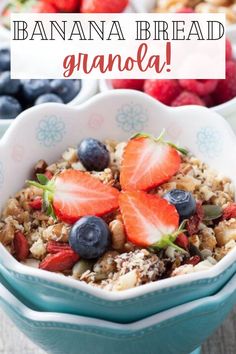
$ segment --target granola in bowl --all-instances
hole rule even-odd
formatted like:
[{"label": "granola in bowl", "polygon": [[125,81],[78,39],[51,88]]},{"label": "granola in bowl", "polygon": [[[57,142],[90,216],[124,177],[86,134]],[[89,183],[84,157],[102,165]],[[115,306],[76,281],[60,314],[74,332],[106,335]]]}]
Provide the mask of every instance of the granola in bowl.
[{"label": "granola in bowl", "polygon": [[103,142],[90,138],[85,139],[76,147],[69,147],[58,161],[50,165],[43,160],[38,161],[34,168],[34,178],[26,183],[25,187],[8,200],[0,218],[0,241],[18,261],[29,266],[61,274],[103,289],[114,291],[124,290],[166,278],[210,269],[236,246],[236,205],[234,201],[234,188],[231,180],[210,169],[206,164],[183,149],[165,140],[162,135],[158,138],[139,132],[127,142],[107,141]]}]

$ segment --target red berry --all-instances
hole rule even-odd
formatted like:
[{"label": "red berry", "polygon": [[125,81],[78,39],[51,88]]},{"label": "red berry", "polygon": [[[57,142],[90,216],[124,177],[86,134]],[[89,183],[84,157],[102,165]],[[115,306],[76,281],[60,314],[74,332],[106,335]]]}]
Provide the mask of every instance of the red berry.
[{"label": "red berry", "polygon": [[226,102],[230,100],[236,96],[236,62],[232,61],[228,61],[227,63],[226,61],[226,78],[227,79],[219,80],[214,96],[215,99],[217,104],[220,104]]},{"label": "red berry", "polygon": [[79,260],[79,256],[72,250],[64,250],[57,253],[49,255],[39,264],[39,268],[45,270],[53,272],[60,272],[72,269],[75,263]]},{"label": "red berry", "polygon": [[179,169],[180,165],[180,156],[176,149],[172,147],[168,144],[162,141],[156,141],[150,137],[139,137],[130,140],[125,149],[121,166],[120,177],[120,182],[123,190],[147,190],[168,181]]},{"label": "red berry", "polygon": [[42,198],[38,197],[37,199],[36,197],[33,201],[29,202],[29,206],[33,209],[36,210],[40,210],[42,209],[42,205],[43,203]]},{"label": "red berry", "polygon": [[232,45],[229,39],[227,37],[226,39],[226,61],[232,60],[233,58],[233,52]]},{"label": "red berry", "polygon": [[145,80],[137,79],[113,79],[112,81],[112,85],[114,89],[129,89],[138,90],[142,91],[143,89],[144,84]]},{"label": "red berry", "polygon": [[182,8],[177,10],[176,13],[195,13],[195,12],[192,8],[188,7],[184,7]]},{"label": "red berry", "polygon": [[236,218],[236,203],[233,203],[231,204],[224,209],[223,214],[223,220],[228,220],[232,218]]},{"label": "red berry", "polygon": [[35,13],[56,13],[58,12],[56,7],[53,4],[45,2],[45,0],[41,0],[43,1],[37,1],[32,7],[31,11]]},{"label": "red berry", "polygon": [[196,255],[190,258],[190,259],[186,261],[186,264],[190,264],[194,266],[198,264],[201,260],[200,256]]},{"label": "red berry", "polygon": [[207,107],[211,107],[215,106],[215,103],[213,98],[212,95],[208,95],[206,96],[205,96],[201,98],[205,103],[205,104]]},{"label": "red berry", "polygon": [[48,5],[52,5],[55,8],[60,12],[75,12],[77,11],[80,4],[80,0],[41,0],[44,2],[48,4]]},{"label": "red berry", "polygon": [[161,239],[173,233],[177,230],[179,223],[179,217],[176,208],[165,200],[156,195],[153,195],[142,192],[133,191],[131,192],[121,192],[119,199],[119,204],[127,235],[129,241],[136,245],[143,247],[147,247],[163,240]]},{"label": "red berry", "polygon": [[46,248],[48,253],[54,254],[62,251],[68,250],[72,250],[72,249],[68,243],[61,243],[56,241],[52,241],[52,240],[48,242]]},{"label": "red berry", "polygon": [[189,241],[187,236],[183,233],[182,233],[176,238],[175,242],[178,246],[184,249],[188,249],[189,245]]},{"label": "red berry", "polygon": [[183,91],[171,104],[172,107],[184,106],[185,105],[196,105],[205,106],[205,103],[200,97],[193,93],[187,91]]},{"label": "red berry", "polygon": [[129,0],[83,0],[82,3],[81,8],[81,12],[84,13],[120,13],[124,11],[128,4]]},{"label": "red berry", "polygon": [[49,171],[47,170],[44,174],[50,181],[53,177],[53,174]]},{"label": "red berry", "polygon": [[211,94],[216,89],[218,82],[218,80],[211,79],[207,80],[195,80],[191,79],[187,80],[187,79],[178,80],[181,87],[190,92],[194,93],[199,96],[205,96]]},{"label": "red berry", "polygon": [[27,240],[25,236],[22,232],[18,231],[17,231],[14,236],[13,244],[15,253],[15,256],[18,261],[23,261],[28,258],[29,252],[29,245]]},{"label": "red berry", "polygon": [[151,80],[146,80],[144,86],[144,92],[158,100],[163,103],[167,105],[170,105],[173,100],[180,94],[181,90],[180,86],[177,80],[171,80],[165,79],[155,80],[149,79]]}]

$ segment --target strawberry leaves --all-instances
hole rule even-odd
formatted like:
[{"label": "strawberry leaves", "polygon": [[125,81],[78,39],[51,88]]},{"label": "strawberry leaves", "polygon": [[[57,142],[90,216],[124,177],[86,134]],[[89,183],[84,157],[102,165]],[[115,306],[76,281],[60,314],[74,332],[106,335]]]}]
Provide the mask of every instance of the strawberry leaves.
[{"label": "strawberry leaves", "polygon": [[53,180],[49,180],[44,174],[36,174],[37,178],[39,182],[39,183],[35,181],[27,181],[28,184],[43,190],[43,209],[49,217],[50,215],[56,222],[57,218],[52,205],[53,197],[55,190],[54,182]]},{"label": "strawberry leaves", "polygon": [[184,220],[180,225],[177,231],[171,234],[165,235],[163,235],[161,240],[152,245],[151,245],[150,249],[155,250],[153,251],[158,250],[166,248],[169,246],[173,247],[173,248],[182,253],[187,254],[188,254],[188,252],[174,243],[179,235],[185,232],[186,231],[184,228],[186,224],[186,220]]}]

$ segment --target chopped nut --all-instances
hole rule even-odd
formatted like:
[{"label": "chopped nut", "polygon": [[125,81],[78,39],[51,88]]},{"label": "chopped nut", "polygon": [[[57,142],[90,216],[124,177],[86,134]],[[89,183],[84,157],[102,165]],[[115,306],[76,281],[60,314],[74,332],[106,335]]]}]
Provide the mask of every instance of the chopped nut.
[{"label": "chopped nut", "polygon": [[236,219],[231,219],[229,220],[227,222],[227,220],[220,222],[214,229],[217,242],[217,243],[219,246],[223,246],[227,244],[230,240],[236,240]]},{"label": "chopped nut", "polygon": [[96,280],[100,280],[105,278],[109,275],[107,274],[114,272],[116,269],[115,257],[119,254],[115,251],[108,251],[96,262],[93,268],[93,270],[96,275]]},{"label": "chopped nut", "polygon": [[45,172],[47,167],[48,167],[47,163],[43,160],[39,160],[35,166],[34,169],[35,174],[43,174]]},{"label": "chopped nut", "polygon": [[78,161],[77,150],[74,148],[68,148],[63,154],[62,156],[64,160],[70,163],[74,163],[74,162]]},{"label": "chopped nut", "polygon": [[47,241],[51,240],[63,242],[68,242],[68,229],[65,224],[61,223],[60,223],[58,224],[57,224],[50,226],[44,230],[42,235],[43,239]]},{"label": "chopped nut", "polygon": [[119,291],[129,289],[135,287],[137,283],[138,279],[138,277],[137,270],[133,270],[119,277],[119,278],[116,284],[114,285],[113,290]]},{"label": "chopped nut", "polygon": [[15,230],[14,226],[10,223],[6,223],[0,230],[0,241],[4,246],[8,245],[13,241],[14,237]]},{"label": "chopped nut", "polygon": [[205,228],[201,230],[199,234],[200,244],[200,250],[209,249],[207,250],[213,251],[216,246],[217,242],[213,229],[208,227],[205,227]]},{"label": "chopped nut", "polygon": [[112,248],[115,250],[119,251],[123,250],[126,239],[125,231],[123,223],[119,220],[114,220],[109,224],[109,228],[111,232],[112,238]]},{"label": "chopped nut", "polygon": [[46,247],[41,238],[40,238],[31,246],[30,251],[34,258],[38,259],[42,259],[46,254]]}]

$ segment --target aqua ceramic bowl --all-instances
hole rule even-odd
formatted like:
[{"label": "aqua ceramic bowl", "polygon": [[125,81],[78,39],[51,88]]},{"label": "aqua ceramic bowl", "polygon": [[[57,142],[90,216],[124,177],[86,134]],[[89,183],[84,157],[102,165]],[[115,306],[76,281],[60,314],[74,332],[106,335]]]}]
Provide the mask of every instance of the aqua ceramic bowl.
[{"label": "aqua ceramic bowl", "polygon": [[[4,310],[23,333],[48,353],[59,354],[121,354],[187,354],[194,350],[205,341],[222,322],[233,307],[236,301],[236,276],[234,276],[222,290],[213,296],[187,303],[140,321],[125,325],[80,316],[34,311],[21,302],[5,288],[0,284],[0,301]],[[200,353],[195,350],[194,354]]]},{"label": "aqua ceramic bowl", "polygon": [[[205,108],[194,106],[175,108],[168,108],[150,97],[135,91],[122,90],[105,93],[98,95],[79,107],[73,108],[56,104],[47,104],[35,107],[24,112],[16,119],[4,136],[0,143],[0,208],[1,210],[8,198],[21,188],[30,173],[35,162],[43,158],[49,163],[55,161],[68,146],[77,145],[82,138],[90,136],[102,140],[106,138],[121,140],[127,140],[134,132],[145,131],[157,135],[165,128],[167,139],[187,147],[198,157],[232,179],[236,185],[236,142],[234,134],[225,120],[214,112]],[[3,267],[5,277],[15,289],[40,310],[72,313],[120,322],[131,322],[178,305],[215,293],[225,284],[236,271],[236,249],[208,271],[185,275],[159,281],[121,292],[110,292],[95,288],[87,284],[60,275],[29,267],[17,262],[1,244],[0,247],[0,263]]]}]

